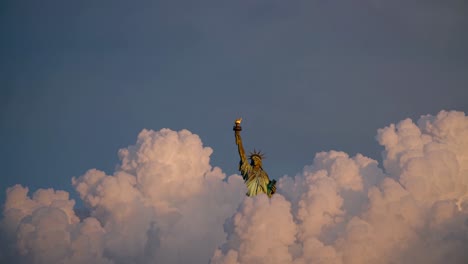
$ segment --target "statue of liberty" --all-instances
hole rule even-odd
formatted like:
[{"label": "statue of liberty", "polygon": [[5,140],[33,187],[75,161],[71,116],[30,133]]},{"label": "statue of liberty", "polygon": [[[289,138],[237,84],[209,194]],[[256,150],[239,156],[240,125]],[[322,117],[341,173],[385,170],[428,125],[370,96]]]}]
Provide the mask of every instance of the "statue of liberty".
[{"label": "statue of liberty", "polygon": [[236,143],[238,147],[238,150],[240,158],[239,170],[246,184],[248,190],[246,194],[248,196],[254,196],[260,193],[264,193],[271,197],[276,191],[276,180],[270,180],[267,173],[263,169],[262,164],[262,160],[265,156],[260,152],[255,151],[250,153],[250,164],[247,158],[243,146],[241,137],[240,132],[242,129],[240,125],[242,118],[235,120],[235,126],[232,128],[235,132]]}]

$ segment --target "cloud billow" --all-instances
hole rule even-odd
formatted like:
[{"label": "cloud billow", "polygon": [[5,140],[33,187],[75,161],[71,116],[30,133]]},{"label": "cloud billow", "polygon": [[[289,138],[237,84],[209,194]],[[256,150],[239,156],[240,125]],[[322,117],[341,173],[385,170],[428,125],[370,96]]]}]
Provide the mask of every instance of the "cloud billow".
[{"label": "cloud billow", "polygon": [[75,203],[65,191],[39,189],[29,198],[28,188],[18,185],[9,188],[1,222],[3,247],[0,260],[20,263],[283,263],[466,263],[468,258],[468,119],[463,112],[442,111],[436,116],[422,116],[416,123],[407,119],[379,130],[376,138],[383,147],[383,169],[378,166],[378,162],[361,154],[351,157],[344,152],[334,151],[317,153],[311,164],[293,177],[285,176],[278,180],[278,192],[270,200],[264,195],[246,198],[244,182],[239,175],[226,176],[221,169],[210,165],[211,148],[204,147],[199,137],[186,130],[178,131],[163,129],[159,131],[143,130],[138,136],[136,144],[119,151],[121,163],[112,176],[93,168],[71,182],[89,211],[89,215],[80,219],[74,211]]}]

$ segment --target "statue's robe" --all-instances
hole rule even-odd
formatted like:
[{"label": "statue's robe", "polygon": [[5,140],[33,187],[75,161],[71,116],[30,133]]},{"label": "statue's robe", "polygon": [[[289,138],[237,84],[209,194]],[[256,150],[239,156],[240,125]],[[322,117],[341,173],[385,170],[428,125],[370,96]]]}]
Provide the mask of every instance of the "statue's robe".
[{"label": "statue's robe", "polygon": [[247,160],[240,165],[240,171],[248,189],[246,194],[249,196],[254,196],[260,193],[264,193],[271,197],[271,191],[268,190],[268,185],[270,181],[268,176],[266,172],[259,166],[256,170]]}]

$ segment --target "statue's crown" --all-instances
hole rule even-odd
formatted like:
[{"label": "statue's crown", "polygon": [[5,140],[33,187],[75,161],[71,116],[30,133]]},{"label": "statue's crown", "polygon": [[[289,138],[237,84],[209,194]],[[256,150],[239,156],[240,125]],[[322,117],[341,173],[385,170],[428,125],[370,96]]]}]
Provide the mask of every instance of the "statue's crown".
[{"label": "statue's crown", "polygon": [[258,151],[254,149],[254,151],[252,152],[250,152],[250,156],[249,156],[251,160],[254,156],[255,156],[261,159],[264,159],[265,158],[265,154],[260,151]]}]

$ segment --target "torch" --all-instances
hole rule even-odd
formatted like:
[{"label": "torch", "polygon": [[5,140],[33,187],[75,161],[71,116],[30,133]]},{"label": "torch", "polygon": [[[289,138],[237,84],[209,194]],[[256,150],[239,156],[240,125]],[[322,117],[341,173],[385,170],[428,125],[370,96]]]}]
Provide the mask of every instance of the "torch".
[{"label": "torch", "polygon": [[235,120],[235,126],[233,128],[234,131],[241,131],[242,129],[242,127],[240,126],[242,119],[243,118],[239,118]]}]

